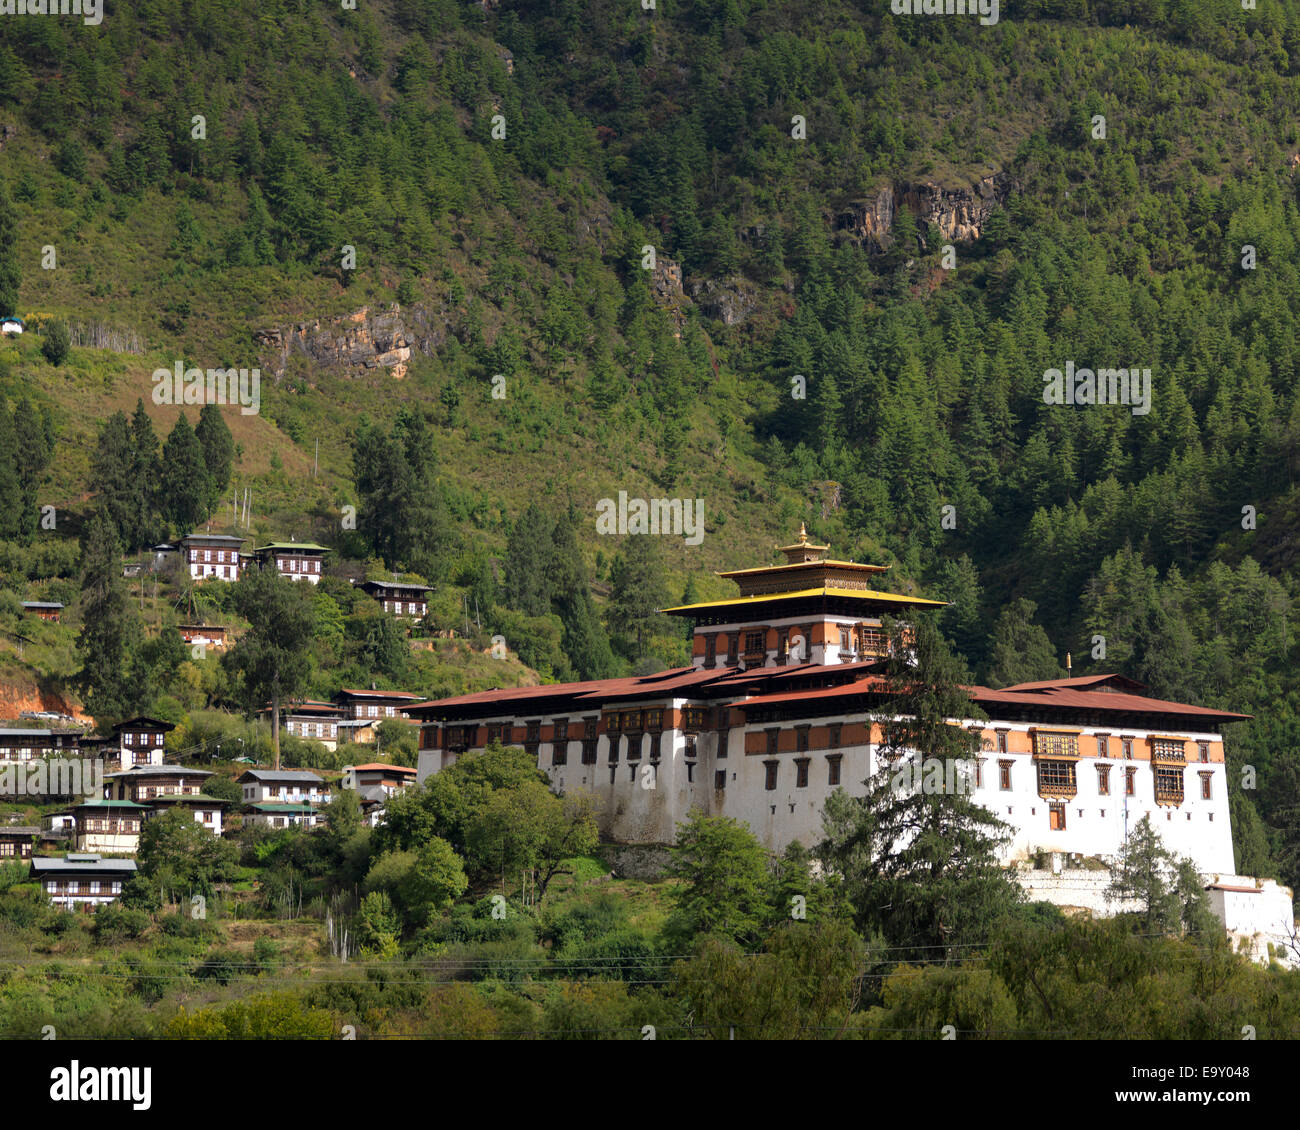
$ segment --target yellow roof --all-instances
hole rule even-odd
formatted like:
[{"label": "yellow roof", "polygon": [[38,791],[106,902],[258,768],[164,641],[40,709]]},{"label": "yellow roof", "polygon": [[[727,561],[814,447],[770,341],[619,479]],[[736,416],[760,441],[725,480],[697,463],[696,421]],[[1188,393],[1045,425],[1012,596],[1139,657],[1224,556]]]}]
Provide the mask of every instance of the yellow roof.
[{"label": "yellow roof", "polygon": [[947,602],[871,590],[860,590],[825,587],[818,587],[786,593],[766,594],[685,605],[659,610],[664,613],[672,613],[732,606],[745,606],[762,603],[817,596],[836,597],[937,607],[946,606]]},{"label": "yellow roof", "polygon": [[750,568],[714,573],[720,577],[728,578],[755,574],[770,573],[789,570],[808,569],[825,566],[872,572],[884,572],[892,567],[887,565],[877,565],[829,559],[822,559],[814,561],[789,563],[785,564]]}]

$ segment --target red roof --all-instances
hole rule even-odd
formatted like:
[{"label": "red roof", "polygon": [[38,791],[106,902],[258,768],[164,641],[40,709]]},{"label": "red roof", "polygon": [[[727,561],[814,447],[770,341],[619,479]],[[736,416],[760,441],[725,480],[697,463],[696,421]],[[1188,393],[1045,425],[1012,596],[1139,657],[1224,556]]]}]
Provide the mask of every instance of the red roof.
[{"label": "red roof", "polygon": [[384,763],[368,763],[362,765],[352,766],[353,770],[358,772],[363,771],[389,771],[400,774],[408,774],[415,775],[418,771],[415,769],[399,765]]},{"label": "red roof", "polygon": [[1045,706],[1061,706],[1113,712],[1184,715],[1225,720],[1244,720],[1252,716],[1227,711],[1156,699],[1122,692],[1084,691],[1053,687],[1038,691],[993,690],[985,687],[975,686],[967,688],[976,702],[1006,705]]},{"label": "red roof", "polygon": [[1113,673],[1024,683],[1001,688],[1008,691],[1025,691],[1052,688],[1076,688],[1080,689],[1099,684],[1122,684],[1134,690],[1145,690],[1146,686],[1125,676]]}]

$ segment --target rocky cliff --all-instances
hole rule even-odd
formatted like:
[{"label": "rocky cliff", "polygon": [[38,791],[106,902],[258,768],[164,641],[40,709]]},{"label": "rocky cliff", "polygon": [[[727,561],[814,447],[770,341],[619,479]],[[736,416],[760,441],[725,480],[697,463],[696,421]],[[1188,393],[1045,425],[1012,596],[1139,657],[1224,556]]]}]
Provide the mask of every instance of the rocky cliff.
[{"label": "rocky cliff", "polygon": [[874,253],[883,253],[893,246],[893,226],[899,207],[907,207],[915,216],[923,238],[928,226],[934,224],[946,242],[960,242],[978,239],[990,214],[1008,198],[1015,186],[1009,173],[999,171],[984,176],[971,186],[946,187],[929,181],[884,186],[869,196],[852,201],[835,215],[834,226],[839,239],[854,242]]}]

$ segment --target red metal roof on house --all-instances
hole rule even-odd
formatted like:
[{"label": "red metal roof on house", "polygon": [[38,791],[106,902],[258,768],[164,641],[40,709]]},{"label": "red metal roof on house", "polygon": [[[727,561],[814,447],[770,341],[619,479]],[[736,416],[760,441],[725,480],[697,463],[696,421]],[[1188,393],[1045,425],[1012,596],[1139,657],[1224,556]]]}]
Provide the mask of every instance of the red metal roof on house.
[{"label": "red metal roof on house", "polygon": [[394,764],[380,763],[368,763],[362,765],[352,766],[353,770],[357,772],[364,771],[390,771],[399,774],[404,774],[415,775],[418,770],[411,768]]}]

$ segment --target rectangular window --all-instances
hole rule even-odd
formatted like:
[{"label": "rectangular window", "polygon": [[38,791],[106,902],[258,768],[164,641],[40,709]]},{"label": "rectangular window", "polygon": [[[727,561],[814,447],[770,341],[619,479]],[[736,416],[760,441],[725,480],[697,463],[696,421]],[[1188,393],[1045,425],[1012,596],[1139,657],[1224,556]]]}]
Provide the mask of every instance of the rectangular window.
[{"label": "rectangular window", "polygon": [[726,666],[735,666],[738,661],[739,633],[735,632],[727,633],[727,653]]},{"label": "rectangular window", "polygon": [[716,757],[719,759],[724,759],[728,757],[729,735],[729,729],[723,728],[718,731],[718,740]]},{"label": "rectangular window", "polygon": [[834,723],[829,726],[829,742],[830,748],[836,749],[840,747],[842,735],[842,723]]},{"label": "rectangular window", "polygon": [[807,787],[808,783],[808,775],[810,760],[809,758],[801,758],[795,760],[796,768],[796,787]]},{"label": "rectangular window", "polygon": [[[651,736],[651,748],[650,755],[652,760],[657,762],[661,758],[662,740],[663,736],[662,732],[654,732]],[[693,750],[687,749],[688,755],[693,755]],[[689,774],[690,765],[688,763],[688,780],[690,779]]]},{"label": "rectangular window", "polygon": [[684,708],[683,715],[683,727],[689,731],[701,731],[707,729],[709,724],[708,711],[705,707],[689,706]]},{"label": "rectangular window", "polygon": [[721,790],[725,789],[726,783],[726,770],[719,770],[715,772],[715,781],[714,786],[715,790]]},{"label": "rectangular window", "polygon": [[553,726],[553,740],[556,742],[566,742],[568,739],[568,718],[554,719]]},{"label": "rectangular window", "polygon": [[828,765],[828,786],[836,786],[840,784],[841,774],[842,755],[831,755],[827,757]]},{"label": "rectangular window", "polygon": [[1010,791],[1012,787],[1011,773],[1013,762],[1008,760],[999,761],[999,771],[1000,789],[1003,791]]},{"label": "rectangular window", "polygon": [[1044,759],[1037,762],[1038,778],[1038,790],[1041,797],[1060,796],[1073,797],[1077,792],[1074,761]]},{"label": "rectangular window", "polygon": [[588,717],[583,720],[582,764],[597,764],[597,745],[598,741],[596,717]]},{"label": "rectangular window", "polygon": [[622,727],[625,732],[636,732],[641,731],[643,727],[642,713],[639,711],[629,711],[623,713],[623,725]]},{"label": "rectangular window", "polygon": [[776,790],[777,785],[777,777],[779,761],[774,760],[764,761],[765,769],[765,790],[770,791]]},{"label": "rectangular window", "polygon": [[1133,756],[1132,744],[1134,740],[1130,737],[1125,737],[1121,738],[1122,755],[1125,760],[1131,760]]},{"label": "rectangular window", "polygon": [[1057,831],[1064,830],[1066,826],[1065,804],[1061,803],[1051,803],[1049,806],[1049,825],[1051,830]]},{"label": "rectangular window", "polygon": [[796,727],[796,750],[799,752],[806,752],[809,748],[809,737],[810,727],[806,725]]},{"label": "rectangular window", "polygon": [[1212,774],[1208,773],[1200,773],[1201,787],[1201,798],[1205,800],[1212,800]]},{"label": "rectangular window", "polygon": [[1135,795],[1135,782],[1136,768],[1126,768],[1125,773],[1125,796],[1131,796]]},{"label": "rectangular window", "polygon": [[1201,763],[1209,763],[1209,743],[1206,741],[1198,741],[1198,758]]},{"label": "rectangular window", "polygon": [[983,788],[983,768],[986,758],[977,758],[975,770],[975,788]]},{"label": "rectangular window", "polygon": [[645,712],[645,726],[647,730],[654,731],[661,730],[663,713],[662,709],[650,709]]},{"label": "rectangular window", "polygon": [[1155,794],[1157,802],[1180,804],[1184,797],[1183,782],[1183,770],[1178,767],[1161,765],[1157,764],[1154,769],[1155,783]]},{"label": "rectangular window", "polygon": [[614,733],[609,735],[609,740],[608,761],[611,765],[619,761],[619,748],[621,735]]},{"label": "rectangular window", "polygon": [[747,656],[756,656],[765,655],[766,651],[765,642],[765,631],[750,631],[745,633],[745,652]]},{"label": "rectangular window", "polygon": [[1109,795],[1110,791],[1109,784],[1109,778],[1110,766],[1097,766],[1098,780],[1098,791],[1099,795]]},{"label": "rectangular window", "polygon": [[839,631],[839,648],[842,656],[846,656],[851,655],[852,650],[850,629],[842,628]]},{"label": "rectangular window", "polygon": [[639,733],[632,733],[627,736],[628,745],[627,754],[627,758],[628,762],[640,760],[642,752],[642,735]]},{"label": "rectangular window", "polygon": [[1034,751],[1036,755],[1049,757],[1078,756],[1078,735],[1066,733],[1036,730],[1034,734]]},{"label": "rectangular window", "polygon": [[778,753],[779,735],[779,729],[769,729],[765,731],[766,741],[765,752],[770,755]]},{"label": "rectangular window", "polygon": [[716,655],[717,651],[716,642],[716,634],[711,633],[705,636],[705,663],[707,667],[713,667],[716,663]]},{"label": "rectangular window", "polygon": [[552,742],[552,765],[557,766],[564,766],[567,762],[567,741]]},{"label": "rectangular window", "polygon": [[996,733],[996,751],[999,753],[1008,753],[1007,738],[1007,730],[998,730]]},{"label": "rectangular window", "polygon": [[1108,757],[1108,735],[1096,735],[1097,751],[1097,757]]}]

